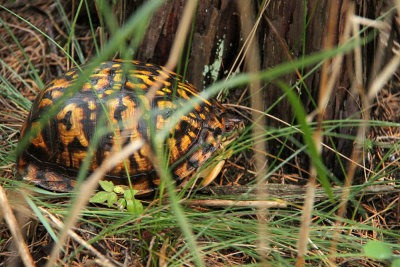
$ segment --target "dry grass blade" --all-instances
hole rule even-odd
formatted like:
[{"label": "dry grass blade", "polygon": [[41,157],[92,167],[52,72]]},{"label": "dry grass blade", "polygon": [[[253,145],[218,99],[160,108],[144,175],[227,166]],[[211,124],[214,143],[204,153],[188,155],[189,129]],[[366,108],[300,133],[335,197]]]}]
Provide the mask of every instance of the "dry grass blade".
[{"label": "dry grass blade", "polygon": [[[319,97],[317,120],[318,125],[313,137],[315,145],[319,154],[321,153],[322,147],[322,123],[325,110],[333,90],[343,59],[343,54],[339,54],[333,59],[330,65],[328,61],[324,63],[322,70]],[[310,177],[307,186],[306,198],[304,204],[301,220],[301,224],[298,242],[297,244],[298,254],[296,264],[296,266],[304,266],[304,258],[307,252],[307,244],[308,244],[311,219],[314,204],[317,172],[313,163],[310,168]],[[336,21],[338,14],[338,8],[335,2],[331,2],[328,26],[327,38],[325,44],[325,49],[328,50],[332,48],[334,44],[335,29]],[[350,26],[349,19],[347,21],[343,35],[339,40],[339,45],[345,43],[348,39],[351,27]],[[348,11],[348,19],[353,12],[353,5],[347,9]]]},{"label": "dry grass blade", "polygon": [[396,53],[395,55],[390,61],[384,68],[376,78],[371,85],[368,91],[368,101],[371,102],[376,96],[390,78],[394,75],[395,71],[399,68],[400,64],[400,54]]},{"label": "dry grass blade", "polygon": [[[195,11],[197,4],[197,0],[193,0],[187,2],[185,6],[183,16],[181,21],[178,27],[177,31],[167,63],[165,64],[165,68],[170,70],[174,70],[178,62],[179,56],[183,48],[189,28],[191,24],[191,20]],[[147,94],[149,101],[154,98],[155,94],[162,84],[163,81],[165,81],[166,77],[159,75],[156,82],[149,90]]]},{"label": "dry grass blade", "polygon": [[[264,115],[253,111],[252,116],[255,126],[253,130],[254,150],[255,165],[257,170],[256,181],[257,179],[257,197],[260,202],[258,202],[258,223],[259,253],[261,261],[266,264],[269,251],[269,246],[267,236],[267,217],[269,204],[261,201],[267,197],[267,192],[260,187],[265,183],[264,179],[267,166],[266,167],[267,161],[264,156],[266,153],[266,141],[256,142],[257,138],[264,135],[265,123],[265,119]],[[249,36],[252,32],[252,25],[254,20],[253,7],[253,2],[237,0],[237,5],[240,12],[241,27],[243,36]],[[254,33],[249,41],[247,53],[244,55],[246,56],[247,70],[251,73],[258,73],[260,66],[260,53],[256,31]],[[250,84],[251,106],[253,110],[263,110],[263,99],[260,82],[259,80],[256,80]],[[264,1],[265,8],[268,2]]]},{"label": "dry grass blade", "polygon": [[[363,108],[362,115],[365,122],[361,124],[358,130],[355,141],[356,145],[351,155],[351,159],[344,186],[344,192],[341,199],[338,211],[338,219],[335,224],[336,228],[333,234],[333,239],[331,248],[332,262],[334,259],[334,254],[336,254],[336,249],[339,238],[340,225],[342,224],[341,218],[344,218],[346,212],[347,202],[349,198],[350,189],[356,170],[356,164],[362,157],[363,145],[365,141],[365,137],[369,127],[367,123],[370,117],[369,111]],[[363,89],[362,80],[360,76],[356,74],[356,87],[358,90],[362,103],[364,107],[370,107],[370,104],[389,79],[394,75],[400,64],[400,56],[396,52],[394,57],[374,78],[369,88],[367,96],[365,96]],[[356,73],[362,73],[362,69],[360,52],[357,48],[355,51],[355,59]],[[358,32],[360,20],[355,19],[353,14],[352,24],[353,22],[353,33],[357,39],[359,34]],[[371,26],[375,26],[386,31],[387,27],[382,27],[383,23],[370,23]],[[377,50],[377,56],[381,54],[382,51]]]},{"label": "dry grass blade", "polygon": [[[270,2],[270,0],[266,0],[268,1],[265,1],[263,6],[260,12],[260,15],[255,22],[253,27],[246,38],[244,43],[239,52],[231,68],[226,76],[225,80],[227,80],[232,74],[233,71],[234,73],[239,70],[244,60],[245,56],[250,48],[249,42],[253,40],[260,23],[262,16],[267,8]],[[222,91],[217,95],[216,99],[220,99],[222,92]],[[236,70],[233,69],[236,67]]]},{"label": "dry grass blade", "polygon": [[16,218],[9,204],[4,188],[0,184],[0,200],[1,210],[7,224],[11,232],[14,239],[14,244],[16,245],[19,254],[25,266],[35,266],[34,262],[27,246],[24,240],[24,238]]},{"label": "dry grass blade", "polygon": [[71,209],[71,211],[66,221],[63,229],[60,234],[59,239],[52,251],[49,260],[46,265],[49,267],[54,266],[56,260],[63,245],[64,244],[70,230],[78,219],[80,212],[88,202],[92,194],[98,185],[99,180],[101,180],[107,172],[117,165],[120,162],[136,151],[137,151],[144,145],[144,141],[142,139],[138,139],[126,145],[120,152],[115,152],[111,154],[107,157],[96,171],[91,174],[86,181],[82,183],[79,193]]},{"label": "dry grass blade", "polygon": [[[157,236],[153,236],[150,242],[150,244],[148,250],[149,251],[149,255],[151,255],[151,250],[152,252],[155,243],[156,237]],[[146,267],[150,267],[151,266],[152,258],[153,257],[149,257],[147,261]]]},{"label": "dry grass blade", "polygon": [[166,252],[168,247],[169,241],[169,237],[167,237],[164,242],[160,250],[159,261],[159,265],[160,267],[164,267],[168,266],[167,263],[166,258],[167,260]]},{"label": "dry grass blade", "polygon": [[165,67],[169,69],[174,69],[178,62],[179,57],[185,43],[186,37],[188,33],[193,15],[195,12],[197,4],[197,0],[192,0],[187,2],[183,11],[183,16],[178,27],[177,31],[171,51],[167,62]]},{"label": "dry grass blade", "polygon": [[[167,62],[165,66],[167,69],[171,70],[175,69],[180,55],[186,40],[187,35],[191,24],[192,17],[195,12],[197,4],[196,0],[186,2],[182,18],[179,24],[172,48]],[[174,199],[176,199],[175,194],[171,189],[172,187],[167,186],[167,190],[172,201],[171,207],[178,219],[178,223],[183,233],[194,256],[194,260],[198,266],[204,266],[203,259],[198,245],[194,237],[194,235],[189,223],[179,205]],[[161,160],[162,159],[153,154],[150,158],[155,169],[161,178],[163,174]],[[166,77],[159,76],[159,81],[152,86],[146,96],[150,100],[155,96],[156,92],[160,87],[165,78]],[[161,149],[164,140],[157,139],[156,149]]]},{"label": "dry grass blade", "polygon": [[[73,239],[93,253],[100,260],[96,261],[103,266],[109,266],[111,267],[116,266],[108,259],[96,249],[91,245],[86,242],[83,238],[70,229],[68,231],[68,235]],[[38,208],[49,217],[52,222],[57,228],[61,230],[64,228],[64,224],[49,212],[45,209],[41,207]]]}]

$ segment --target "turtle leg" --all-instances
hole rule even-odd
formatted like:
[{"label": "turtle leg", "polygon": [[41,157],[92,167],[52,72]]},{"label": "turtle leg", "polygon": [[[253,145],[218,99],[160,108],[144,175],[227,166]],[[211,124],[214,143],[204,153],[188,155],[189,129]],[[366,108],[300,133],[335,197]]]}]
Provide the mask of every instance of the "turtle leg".
[{"label": "turtle leg", "polygon": [[206,186],[210,184],[217,176],[220,172],[225,163],[225,160],[220,160],[217,165],[212,168],[210,168],[205,172],[204,177],[205,177],[202,183],[202,186]]},{"label": "turtle leg", "polygon": [[31,163],[26,166],[26,173],[22,174],[23,180],[43,188],[47,190],[59,192],[72,192],[74,188],[75,184],[75,180],[72,179],[61,174],[59,174],[48,169],[39,167]]},{"label": "turtle leg", "polygon": [[214,160],[219,162],[212,168],[211,167],[206,170],[203,176],[204,178],[203,183],[202,181],[202,186],[206,186],[210,184],[217,176],[221,171],[225,163],[225,160],[229,158],[233,154],[233,150],[229,150],[219,155]]}]

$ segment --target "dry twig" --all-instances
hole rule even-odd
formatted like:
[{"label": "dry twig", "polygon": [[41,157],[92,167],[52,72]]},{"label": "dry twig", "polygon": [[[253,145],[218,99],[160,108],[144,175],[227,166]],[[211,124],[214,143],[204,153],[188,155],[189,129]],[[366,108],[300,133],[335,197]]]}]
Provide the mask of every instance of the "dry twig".
[{"label": "dry twig", "polygon": [[16,218],[9,204],[4,188],[0,184],[0,203],[1,211],[9,228],[14,239],[14,243],[16,244],[18,251],[25,266],[35,266],[34,262],[31,255],[27,245],[26,244],[22,233]]}]

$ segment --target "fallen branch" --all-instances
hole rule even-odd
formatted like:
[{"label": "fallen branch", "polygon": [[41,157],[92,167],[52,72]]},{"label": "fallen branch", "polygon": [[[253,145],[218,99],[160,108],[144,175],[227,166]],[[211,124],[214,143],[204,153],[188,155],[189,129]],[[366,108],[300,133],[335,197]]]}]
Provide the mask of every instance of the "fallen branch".
[{"label": "fallen branch", "polygon": [[[305,186],[282,184],[267,184],[264,189],[268,196],[266,200],[278,199],[288,201],[292,203],[297,202],[303,202],[305,197],[306,190]],[[200,194],[212,195],[220,197],[223,196],[232,196],[241,201],[248,200],[256,198],[256,191],[254,186],[214,186],[202,188],[199,192]],[[354,196],[367,195],[390,194],[400,192],[400,188],[392,185],[371,185],[367,186],[362,185],[358,186],[353,186],[351,189],[350,194]],[[315,193],[315,201],[320,201],[329,200],[323,188],[318,188]],[[343,192],[343,188],[333,188],[334,197],[339,197]]]},{"label": "fallen branch", "polygon": [[266,208],[283,208],[287,207],[287,204],[283,202],[273,201],[261,201],[257,200],[239,201],[232,200],[216,199],[200,199],[198,200],[189,200],[189,201],[185,203],[190,206],[198,206],[219,207],[231,207],[229,206],[238,207],[254,207],[261,208],[259,207]]}]

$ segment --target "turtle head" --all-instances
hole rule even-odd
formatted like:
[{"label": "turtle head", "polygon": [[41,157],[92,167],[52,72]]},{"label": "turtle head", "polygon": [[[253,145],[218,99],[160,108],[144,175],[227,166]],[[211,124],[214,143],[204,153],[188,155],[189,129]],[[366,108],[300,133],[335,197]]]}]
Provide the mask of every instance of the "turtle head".
[{"label": "turtle head", "polygon": [[239,136],[239,134],[243,131],[245,127],[244,122],[243,120],[229,115],[225,115],[222,119],[223,131],[221,143],[225,147]]},{"label": "turtle head", "polygon": [[[244,121],[226,114],[222,114],[221,119],[221,124],[218,126],[222,128],[221,131],[216,131],[221,133],[218,139],[219,147],[219,152],[225,151],[226,147],[239,136],[239,134],[245,129]],[[205,186],[211,183],[217,176],[220,172],[224,165],[226,159],[230,157],[233,152],[231,149],[228,153],[221,153],[216,156],[215,161],[218,164],[212,164],[206,171],[203,175],[204,179],[203,180],[202,185]]]}]

